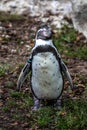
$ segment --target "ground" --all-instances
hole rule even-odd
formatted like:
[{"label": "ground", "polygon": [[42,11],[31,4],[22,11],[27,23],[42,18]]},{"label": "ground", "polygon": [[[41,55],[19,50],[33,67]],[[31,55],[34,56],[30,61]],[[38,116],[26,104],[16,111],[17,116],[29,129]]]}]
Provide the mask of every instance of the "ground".
[{"label": "ground", "polygon": [[30,53],[31,48],[34,46],[34,42],[35,34],[37,29],[42,23],[39,21],[35,21],[36,17],[35,19],[28,16],[22,16],[20,17],[15,15],[7,16],[3,16],[2,14],[0,25],[0,130],[45,130],[74,130],[82,130],[86,130],[87,128],[87,42],[84,36],[80,33],[73,29],[73,27],[69,28],[70,27],[65,26],[60,30],[53,27],[54,35],[53,39],[56,46],[61,55],[62,58],[68,67],[74,83],[78,88],[77,92],[72,92],[66,79],[65,80],[65,85],[63,95],[63,100],[62,109],[59,111],[56,110],[51,106],[46,105],[39,110],[35,112],[31,111],[33,104],[33,100],[31,90],[30,88],[29,75],[24,84],[20,92],[17,92],[16,89],[17,80],[21,70],[27,59]]}]

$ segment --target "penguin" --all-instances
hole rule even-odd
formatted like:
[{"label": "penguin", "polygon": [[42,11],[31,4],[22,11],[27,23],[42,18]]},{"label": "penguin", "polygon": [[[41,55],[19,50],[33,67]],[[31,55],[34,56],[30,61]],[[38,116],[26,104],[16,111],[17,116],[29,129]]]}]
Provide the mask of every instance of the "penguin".
[{"label": "penguin", "polygon": [[65,75],[70,84],[71,89],[73,90],[74,88],[73,82],[67,67],[61,58],[61,57],[54,44],[52,39],[53,33],[53,32],[50,26],[46,25],[44,25],[38,29],[37,34],[36,32],[35,44],[26,63],[19,76],[17,84],[17,90],[20,90],[23,83],[26,78],[28,73],[31,71],[31,88],[34,99],[34,103],[33,110],[36,110],[40,108],[42,99],[43,100],[46,101],[54,100],[56,101],[54,105],[55,106],[59,109],[61,109],[61,104],[62,94],[64,87],[64,75]]}]

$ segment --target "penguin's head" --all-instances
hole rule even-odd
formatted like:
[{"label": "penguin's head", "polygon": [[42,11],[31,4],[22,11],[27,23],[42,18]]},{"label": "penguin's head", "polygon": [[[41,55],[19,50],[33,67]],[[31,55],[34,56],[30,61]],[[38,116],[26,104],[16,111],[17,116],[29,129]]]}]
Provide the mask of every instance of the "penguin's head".
[{"label": "penguin's head", "polygon": [[36,39],[48,40],[52,39],[52,30],[50,26],[46,25],[45,25],[41,27],[40,27],[37,32],[36,35]]}]

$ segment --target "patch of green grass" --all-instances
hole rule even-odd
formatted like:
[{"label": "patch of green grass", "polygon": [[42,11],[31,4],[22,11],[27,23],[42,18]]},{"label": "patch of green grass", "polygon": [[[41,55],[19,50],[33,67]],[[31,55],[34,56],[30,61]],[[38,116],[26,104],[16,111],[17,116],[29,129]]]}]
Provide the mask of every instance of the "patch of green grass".
[{"label": "patch of green grass", "polygon": [[5,36],[1,39],[4,39],[2,40],[8,42],[10,39],[10,37],[5,37]]},{"label": "patch of green grass", "polygon": [[9,88],[13,88],[14,84],[15,85],[13,81],[6,81],[5,84],[6,87]]},{"label": "patch of green grass", "polygon": [[12,118],[16,120],[20,120],[22,117],[18,110],[16,109],[14,113],[12,114]]},{"label": "patch of green grass", "polygon": [[0,128],[0,130],[7,130],[4,128]]},{"label": "patch of green grass", "polygon": [[87,115],[87,111],[86,113],[87,109],[87,101],[81,100],[73,101],[67,100],[64,104],[63,112],[64,110],[66,113],[66,114],[62,116],[62,114],[59,114],[57,111],[56,115],[57,115],[55,119],[56,121],[56,128],[60,129],[61,130],[70,130],[75,129],[73,130],[86,129],[87,127],[87,119],[86,121]]},{"label": "patch of green grass", "polygon": [[87,46],[79,43],[79,46],[75,45],[74,41],[76,40],[76,35],[77,37],[76,31],[72,28],[71,28],[65,27],[67,28],[63,28],[61,32],[62,33],[57,34],[59,35],[54,38],[54,42],[57,48],[60,53],[65,55],[66,56],[74,57],[77,58],[87,60]]},{"label": "patch of green grass", "polygon": [[87,60],[87,46],[79,46],[79,48],[78,46],[74,52],[74,56],[78,57],[78,58]]},{"label": "patch of green grass", "polygon": [[24,95],[22,92],[12,91],[14,92],[10,92],[12,93],[10,94],[12,98],[17,99],[22,99],[23,101],[22,107],[24,108],[25,107],[26,108],[33,105],[33,98],[30,97],[30,95],[25,93]]},{"label": "patch of green grass", "polygon": [[25,19],[24,16],[16,14],[11,14],[3,12],[0,12],[0,21],[4,22],[5,21],[15,21],[24,20]]},{"label": "patch of green grass", "polygon": [[30,118],[31,122],[29,123],[31,123],[31,127],[33,127],[34,124],[37,124],[38,127],[43,130],[44,129],[49,128],[51,125],[52,119],[53,115],[52,117],[53,112],[51,107],[45,107],[41,108],[39,110],[35,111],[31,111],[30,114]]},{"label": "patch of green grass", "polygon": [[21,62],[21,64],[20,62],[18,66],[21,70],[23,68],[25,64]]},{"label": "patch of green grass", "polygon": [[5,68],[4,67],[0,65],[0,76],[3,76],[5,73]]},{"label": "patch of green grass", "polygon": [[48,128],[50,124],[52,119],[51,114],[52,116],[52,112],[51,108],[47,107],[48,108],[43,107],[45,108],[42,108],[38,111],[37,122],[40,127],[44,127],[48,126]]},{"label": "patch of green grass", "polygon": [[[18,45],[23,45],[24,43],[20,37],[18,40],[17,38],[17,41]],[[21,44],[21,43],[22,43],[23,44]]]},{"label": "patch of green grass", "polygon": [[23,101],[24,102],[22,106],[26,108],[32,106],[33,104],[33,100],[28,94],[28,97],[24,98]]},{"label": "patch of green grass", "polygon": [[70,43],[76,40],[76,38],[77,34],[75,29],[73,28],[69,28],[69,27],[65,25],[62,29],[62,34],[61,32],[60,38],[61,40],[66,42],[69,43]]},{"label": "patch of green grass", "polygon": [[14,91],[10,93],[11,97],[14,98],[22,98],[23,96],[24,95],[20,92]]},{"label": "patch of green grass", "polygon": [[17,113],[16,113],[12,115],[12,118],[16,120],[19,120],[21,117],[21,115]]},{"label": "patch of green grass", "polygon": [[78,81],[79,80],[83,85],[83,86],[87,87],[87,79],[86,75],[83,74],[85,73],[81,74],[81,73],[77,75],[78,78],[79,79],[75,82],[77,85]]},{"label": "patch of green grass", "polygon": [[[24,119],[28,120],[29,122],[29,126],[32,128],[36,126],[37,126],[38,129],[42,129],[42,130],[46,129],[50,129],[67,130],[77,130],[81,129],[82,130],[86,130],[87,128],[87,101],[83,99],[76,100],[66,99],[63,100],[63,105],[61,110],[59,111],[53,109],[55,108],[48,106],[43,107],[36,111],[31,111],[31,106],[33,106],[33,101],[31,97],[27,94],[22,94],[21,100],[20,104],[17,99],[17,103],[15,98],[13,98],[3,107],[3,111],[8,113],[9,112],[12,119],[17,120],[24,121]],[[24,109],[25,113],[22,115],[21,116],[21,111],[22,113]],[[26,115],[27,116],[28,114],[28,119],[27,119]],[[11,114],[10,112],[11,110]]]},{"label": "patch of green grass", "polygon": [[10,109],[10,107],[6,105],[7,106],[5,106],[1,109],[5,112],[8,112]]},{"label": "patch of green grass", "polygon": [[9,111],[13,108],[15,107],[15,108],[19,106],[19,105],[15,100],[12,100],[8,101],[6,105],[2,107],[2,109],[4,112],[8,112]]},{"label": "patch of green grass", "polygon": [[3,76],[9,71],[10,67],[8,64],[2,64],[4,65],[0,65],[0,77]]},{"label": "patch of green grass", "polygon": [[32,127],[35,123],[38,127],[39,128],[43,130],[46,129],[50,129],[67,130],[77,130],[81,129],[82,130],[86,130],[87,128],[87,101],[83,99],[79,100],[75,100],[65,99],[63,103],[63,106],[61,110],[59,111],[52,109],[54,108],[48,107],[44,107],[35,112],[32,112],[30,113],[31,117],[30,116],[31,122]]}]

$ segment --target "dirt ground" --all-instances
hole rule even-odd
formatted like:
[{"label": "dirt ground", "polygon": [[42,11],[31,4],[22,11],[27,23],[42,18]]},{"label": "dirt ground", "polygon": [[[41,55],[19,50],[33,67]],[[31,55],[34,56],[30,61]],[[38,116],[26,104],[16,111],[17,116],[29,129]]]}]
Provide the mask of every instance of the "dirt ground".
[{"label": "dirt ground", "polygon": [[[19,74],[21,69],[26,61],[29,55],[31,49],[34,45],[34,41],[35,35],[37,28],[42,24],[40,21],[36,21],[32,18],[30,17],[25,18],[26,19],[15,21],[8,21],[0,22],[0,65],[6,67],[6,71],[0,77],[0,127],[3,128],[7,128],[6,130],[21,129],[25,128],[26,125],[27,127],[27,123],[22,121],[17,122],[15,119],[12,119],[11,114],[12,112],[16,110],[16,108],[11,108],[11,110],[5,111],[3,111],[3,107],[7,104],[9,100],[12,100],[11,92],[16,91],[16,85],[18,77]],[[62,55],[67,61],[67,64],[70,72],[73,79],[73,82],[77,83],[79,87],[84,88],[86,87],[87,83],[87,60],[77,59],[75,58],[65,57]],[[24,83],[22,91],[23,93],[27,93],[29,92],[31,96],[31,92],[29,88],[28,87],[29,84],[26,80],[26,83]],[[23,114],[25,113],[26,117],[26,118],[30,115],[26,114],[28,113],[28,109],[24,109],[20,107],[20,113]],[[17,102],[23,102],[18,99],[17,98]],[[78,94],[76,97],[72,97],[74,98],[79,98]],[[83,97],[87,99],[87,95],[86,95]],[[66,93],[66,91],[65,90],[65,95],[68,96]],[[67,86],[67,81],[65,86]],[[80,75],[80,77],[76,76],[79,75]],[[82,94],[84,95],[84,91]],[[80,40],[79,38],[78,43]],[[85,39],[82,40],[85,41]],[[27,119],[25,119],[25,120],[29,120]],[[83,43],[86,44],[87,44],[87,43]],[[82,78],[81,76],[82,74]],[[72,94],[70,95],[72,96]],[[0,130],[2,130],[1,128]],[[31,130],[33,130],[32,128]]]}]

